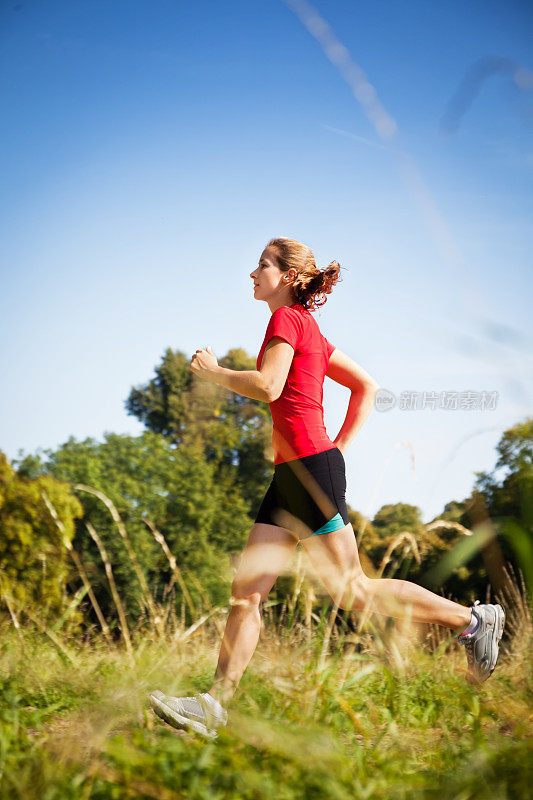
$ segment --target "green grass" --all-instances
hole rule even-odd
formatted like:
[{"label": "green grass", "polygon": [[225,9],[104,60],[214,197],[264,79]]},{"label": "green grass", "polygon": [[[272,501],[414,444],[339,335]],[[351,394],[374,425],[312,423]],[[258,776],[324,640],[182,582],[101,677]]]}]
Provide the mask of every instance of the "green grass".
[{"label": "green grass", "polygon": [[422,626],[409,630],[395,621],[375,616],[357,634],[335,627],[325,658],[322,654],[325,626],[323,618],[306,628],[300,621],[278,631],[269,614],[265,621],[259,645],[230,706],[228,725],[214,742],[169,727],[153,714],[146,698],[155,687],[171,694],[188,694],[208,688],[218,657],[219,631],[225,615],[221,612],[181,643],[169,634],[164,640],[149,631],[133,633],[134,667],[121,645],[110,646],[102,639],[83,640],[63,633],[59,643],[29,625],[16,632],[6,619],[0,631],[0,797],[48,800],[135,798],[292,800],[378,798],[518,800],[531,797],[533,784],[532,637],[530,618],[502,642],[499,663],[491,679],[476,689],[464,682],[465,654],[450,631],[443,630],[432,653]]}]

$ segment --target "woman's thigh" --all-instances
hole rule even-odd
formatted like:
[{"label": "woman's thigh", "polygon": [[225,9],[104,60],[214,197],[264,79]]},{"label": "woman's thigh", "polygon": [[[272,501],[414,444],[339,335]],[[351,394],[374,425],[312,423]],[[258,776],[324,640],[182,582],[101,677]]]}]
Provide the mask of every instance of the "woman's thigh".
[{"label": "woman's thigh", "polygon": [[355,534],[352,526],[350,523],[343,528],[333,531],[312,536],[301,540],[313,567],[331,595],[338,595],[339,590],[343,591],[350,582],[364,580],[365,576],[360,563]]},{"label": "woman's thigh", "polygon": [[261,595],[262,600],[267,596],[279,575],[283,571],[290,559],[298,543],[298,538],[288,530],[276,525],[255,522],[252,527],[238,566],[237,572],[233,580],[232,595],[244,597],[257,593]]}]

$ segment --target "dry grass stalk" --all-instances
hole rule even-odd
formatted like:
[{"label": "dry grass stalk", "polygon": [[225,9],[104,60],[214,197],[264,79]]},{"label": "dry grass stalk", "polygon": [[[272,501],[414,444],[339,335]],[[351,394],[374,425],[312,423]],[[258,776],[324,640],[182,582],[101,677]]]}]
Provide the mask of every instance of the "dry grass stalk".
[{"label": "dry grass stalk", "polygon": [[133,650],[126,618],[123,606],[119,596],[115,581],[111,564],[104,546],[92,524],[86,520],[86,526],[89,533],[95,542],[99,550],[103,562],[115,605],[119,618],[127,652],[132,666],[135,666]]},{"label": "dry grass stalk", "polygon": [[22,612],[31,619],[38,627],[57,647],[73,665],[77,668],[80,666],[78,661],[67,649],[56,634],[45,625],[30,611],[25,607]]},{"label": "dry grass stalk", "polygon": [[174,634],[174,639],[179,642],[183,641],[187,638],[193,633],[201,626],[211,617],[215,614],[218,608],[212,608],[211,610],[203,615],[191,625],[188,629],[183,632],[176,630]]},{"label": "dry grass stalk", "polygon": [[174,579],[178,582],[193,617],[196,615],[196,609],[177,563],[175,556],[172,554],[164,537],[150,520],[143,518],[143,520],[148,527],[152,534],[163,550],[166,556],[172,571],[172,579],[166,591],[168,592],[172,587]]},{"label": "dry grass stalk", "polygon": [[53,631],[58,631],[69,618],[79,605],[81,601],[87,593],[86,587],[82,585],[77,590],[71,597],[70,601],[59,618],[54,624],[52,628]]},{"label": "dry grass stalk", "polygon": [[[440,648],[444,643],[450,641],[450,629],[442,627],[436,623],[421,623],[422,629],[422,636],[426,644],[430,651],[434,652]],[[442,591],[441,592],[441,596],[446,596]],[[446,599],[452,599],[450,596]]]},{"label": "dry grass stalk", "polygon": [[22,638],[22,633],[20,628],[20,624],[14,610],[11,598],[8,591],[3,587],[3,583],[6,577],[0,574],[0,583],[1,595],[5,602],[7,607],[15,629],[19,637]]},{"label": "dry grass stalk", "polygon": [[302,568],[302,551],[298,549],[297,556],[297,561],[295,569],[294,581],[294,590],[293,595],[291,601],[291,608],[294,612],[300,593],[302,584],[304,577],[304,571]]},{"label": "dry grass stalk", "polygon": [[459,532],[464,535],[472,535],[473,532],[459,523],[446,520],[442,519],[438,519],[430,523],[425,526],[426,531],[437,530],[441,528],[451,528]]},{"label": "dry grass stalk", "polygon": [[[404,447],[410,452],[411,458],[411,467],[413,475],[417,481],[419,480],[415,467],[415,453],[413,445],[409,440],[399,440],[394,445],[389,455],[384,461],[381,473],[377,480],[375,481],[373,489],[370,496],[369,507],[372,507],[378,494],[382,482],[395,454],[400,448]],[[360,547],[363,540],[367,522],[370,518],[369,514],[363,516],[358,534],[358,546]]]},{"label": "dry grass stalk", "polygon": [[306,586],[305,597],[305,623],[306,637],[309,642],[311,635],[311,624],[313,604],[315,599],[315,595],[314,588],[311,583],[307,582]]},{"label": "dry grass stalk", "polygon": [[518,582],[512,566],[509,562],[507,567],[503,569],[504,579],[500,592],[496,593],[496,601],[502,604],[506,612],[506,630],[511,641],[511,646],[515,657],[519,650],[526,651],[531,642],[533,635],[533,623],[531,609],[526,587],[524,581],[523,575],[520,571],[520,583]]},{"label": "dry grass stalk", "polygon": [[411,532],[407,531],[403,531],[390,543],[383,557],[376,577],[381,578],[383,574],[384,570],[397,546],[404,541],[408,542],[411,550],[418,564],[421,564],[421,559],[415,538]]},{"label": "dry grass stalk", "polygon": [[331,635],[339,607],[339,605],[334,601],[326,628],[324,634],[321,651],[317,666],[317,672],[322,672],[324,668],[328,651]]},{"label": "dry grass stalk", "polygon": [[79,555],[74,548],[65,533],[65,528],[49,498],[45,490],[41,490],[41,494],[44,501],[62,536],[63,542],[75,565],[86,589],[107,642],[111,643],[111,638],[110,631],[87,576]]},{"label": "dry grass stalk", "polygon": [[161,637],[164,635],[161,617],[157,609],[150,591],[144,574],[142,570],[122,520],[112,501],[102,492],[91,487],[81,484],[76,484],[73,488],[76,490],[84,491],[97,497],[105,504],[109,511],[125,544],[129,556],[140,584],[144,599],[155,626]]},{"label": "dry grass stalk", "polygon": [[[205,590],[202,586],[200,582],[192,572],[188,571],[187,570],[187,574],[190,578],[202,596],[206,605],[209,610],[209,617],[213,614],[218,610],[224,607],[213,607]],[[213,616],[213,620],[220,636],[222,636],[224,632],[221,626],[219,621]]]}]

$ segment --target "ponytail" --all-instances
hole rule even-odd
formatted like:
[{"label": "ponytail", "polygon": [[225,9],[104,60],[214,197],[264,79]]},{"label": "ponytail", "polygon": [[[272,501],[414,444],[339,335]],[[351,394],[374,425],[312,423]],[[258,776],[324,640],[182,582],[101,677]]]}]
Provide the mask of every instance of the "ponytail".
[{"label": "ponytail", "polygon": [[326,295],[330,294],[334,285],[341,280],[340,273],[341,267],[337,261],[333,261],[323,270],[317,267],[313,253],[307,246],[297,241],[285,238],[274,238],[269,241],[267,247],[275,248],[279,267],[282,271],[287,272],[291,268],[296,270],[297,275],[292,285],[294,299],[309,311],[313,311],[318,307],[323,305],[327,299]]}]

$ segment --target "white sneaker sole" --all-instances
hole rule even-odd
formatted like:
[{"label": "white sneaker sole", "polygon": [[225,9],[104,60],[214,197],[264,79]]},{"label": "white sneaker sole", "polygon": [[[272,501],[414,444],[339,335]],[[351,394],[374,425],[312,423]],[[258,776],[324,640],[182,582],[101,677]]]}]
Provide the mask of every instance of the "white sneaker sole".
[{"label": "white sneaker sole", "polygon": [[169,706],[164,700],[165,696],[163,692],[156,690],[150,694],[150,704],[155,713],[166,722],[172,726],[181,729],[192,730],[208,738],[215,738],[217,735],[217,731],[208,730],[205,724],[188,718],[181,715]]},{"label": "white sneaker sole", "polygon": [[491,675],[495,667],[499,653],[499,641],[501,640],[505,623],[505,610],[498,604],[496,604],[496,615],[497,619],[495,624],[492,638],[493,652],[495,651],[496,657],[494,661],[494,665],[491,671]]}]

